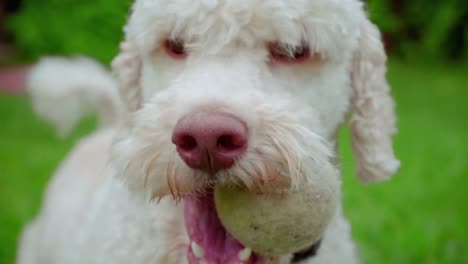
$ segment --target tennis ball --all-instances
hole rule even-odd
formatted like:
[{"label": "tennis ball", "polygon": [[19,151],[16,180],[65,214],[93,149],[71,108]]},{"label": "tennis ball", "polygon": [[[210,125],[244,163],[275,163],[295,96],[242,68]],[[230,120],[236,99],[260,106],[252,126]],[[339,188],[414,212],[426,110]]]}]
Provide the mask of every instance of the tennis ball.
[{"label": "tennis ball", "polygon": [[321,237],[325,229],[335,212],[339,196],[339,181],[336,177],[323,178],[318,184],[309,184],[296,191],[285,193],[256,194],[238,186],[215,186],[215,204],[219,218],[226,229],[245,246],[250,248],[256,253],[267,256],[281,256],[302,250],[317,242]]}]

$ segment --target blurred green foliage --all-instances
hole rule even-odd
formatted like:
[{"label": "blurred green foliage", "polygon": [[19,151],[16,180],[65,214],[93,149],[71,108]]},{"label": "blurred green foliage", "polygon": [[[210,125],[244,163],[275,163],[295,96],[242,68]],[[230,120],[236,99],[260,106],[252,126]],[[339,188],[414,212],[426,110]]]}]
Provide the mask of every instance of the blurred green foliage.
[{"label": "blurred green foliage", "polygon": [[468,1],[464,0],[413,0],[409,1],[401,0],[367,0],[367,8],[371,18],[380,28],[385,34],[387,38],[387,44],[394,53],[409,58],[422,58],[432,60],[444,59],[461,60],[468,58]]},{"label": "blurred green foliage", "polygon": [[111,0],[23,0],[21,11],[11,17],[8,24],[14,36],[15,44],[18,48],[23,59],[33,59],[48,54],[84,54],[108,63],[117,52],[119,43],[122,37],[122,27],[126,19],[130,4],[130,0],[119,1]]},{"label": "blurred green foliage", "polygon": [[[116,1],[112,0],[23,0],[22,10],[10,18],[9,25],[21,54],[24,59],[34,59],[45,54],[73,54],[78,53],[92,56],[104,62],[108,62],[116,54],[119,41],[122,36],[122,27],[125,21],[131,0]],[[401,0],[367,0],[367,8],[371,17],[385,33],[387,45],[393,54],[412,59],[419,58],[426,60],[453,59],[461,61],[468,58],[468,0],[413,0],[409,1]]]}]

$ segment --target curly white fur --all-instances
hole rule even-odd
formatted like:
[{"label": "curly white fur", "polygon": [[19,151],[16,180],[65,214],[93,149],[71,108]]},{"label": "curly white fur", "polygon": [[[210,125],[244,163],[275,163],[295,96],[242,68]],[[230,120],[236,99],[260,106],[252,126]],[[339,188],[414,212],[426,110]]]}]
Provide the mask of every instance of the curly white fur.
[{"label": "curly white fur", "polygon": [[[18,263],[185,263],[188,238],[182,223],[183,216],[177,198],[185,194],[196,193],[216,181],[234,182],[255,190],[273,188],[284,190],[317,181],[322,176],[339,177],[334,171],[336,132],[346,120],[347,113],[354,108],[351,124],[359,178],[366,182],[389,178],[400,165],[393,155],[391,136],[396,129],[393,104],[385,78],[385,55],[378,31],[367,19],[361,2],[356,0],[223,0],[137,0],[125,29],[125,38],[121,45],[121,51],[112,64],[117,81],[125,114],[114,114],[121,122],[119,129],[101,130],[81,143],[62,166],[51,185],[41,214],[24,234]],[[233,167],[217,174],[215,178],[189,168],[178,156],[170,138],[178,119],[200,111],[226,112],[242,120],[248,127],[249,144],[246,152]],[[358,259],[350,235],[350,228],[339,207],[325,234],[317,256],[304,262],[310,264],[357,263]],[[294,46],[306,43],[313,55],[309,61],[292,65],[277,63],[269,58],[268,43],[279,42]],[[183,39],[188,55],[186,59],[174,59],[166,53],[163,43],[170,38]],[[54,90],[48,93],[44,89],[33,93],[39,103],[44,102],[42,94],[59,94]],[[78,115],[52,118],[59,121],[77,120]],[[271,261],[273,263],[289,263],[289,255]],[[157,206],[146,203],[148,198],[161,201]],[[87,90],[79,89],[80,93],[95,94]],[[38,244],[37,237],[44,239]]]},{"label": "curly white fur", "polygon": [[138,52],[134,46],[129,42],[123,42],[120,47],[121,47],[121,51],[120,55],[115,58],[112,65],[114,70],[116,74],[115,75],[120,85],[120,94],[122,98],[126,104],[129,111],[133,111],[137,110],[140,106],[141,102],[141,96],[142,91],[140,87],[141,63]]},{"label": "curly white fur", "polygon": [[364,182],[385,180],[390,178],[398,170],[400,163],[394,156],[391,137],[396,131],[396,121],[393,100],[390,95],[390,89],[385,78],[386,70],[386,57],[380,37],[380,33],[376,27],[368,21],[364,21],[361,26],[361,38],[359,48],[355,55],[354,62],[352,66],[352,76],[354,93],[353,98],[354,114],[351,120],[351,127],[353,143],[353,149],[357,162],[357,173],[359,178]]}]

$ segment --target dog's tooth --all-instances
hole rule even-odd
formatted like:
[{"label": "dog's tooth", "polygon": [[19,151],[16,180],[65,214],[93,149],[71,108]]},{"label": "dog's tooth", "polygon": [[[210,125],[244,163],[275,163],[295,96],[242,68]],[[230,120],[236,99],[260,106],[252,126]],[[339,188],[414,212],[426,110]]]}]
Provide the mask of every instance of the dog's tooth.
[{"label": "dog's tooth", "polygon": [[193,252],[195,256],[201,259],[204,257],[204,252],[203,248],[201,248],[198,244],[193,241],[192,240],[191,247]]},{"label": "dog's tooth", "polygon": [[248,248],[244,248],[243,250],[239,252],[238,256],[241,261],[245,261],[249,260],[252,254],[252,249]]}]

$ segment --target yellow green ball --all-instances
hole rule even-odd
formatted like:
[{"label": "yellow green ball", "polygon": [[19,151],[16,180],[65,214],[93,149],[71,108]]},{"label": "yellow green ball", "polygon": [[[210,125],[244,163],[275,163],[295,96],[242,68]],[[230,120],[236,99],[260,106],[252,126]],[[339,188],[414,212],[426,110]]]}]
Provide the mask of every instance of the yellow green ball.
[{"label": "yellow green ball", "polygon": [[257,253],[268,256],[280,256],[305,249],[321,239],[325,229],[335,212],[339,196],[339,183],[337,179],[332,178],[323,180],[316,184],[309,184],[295,192],[281,193],[256,194],[238,186],[215,186],[215,202],[218,215],[225,228],[245,246],[250,248]]}]

